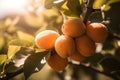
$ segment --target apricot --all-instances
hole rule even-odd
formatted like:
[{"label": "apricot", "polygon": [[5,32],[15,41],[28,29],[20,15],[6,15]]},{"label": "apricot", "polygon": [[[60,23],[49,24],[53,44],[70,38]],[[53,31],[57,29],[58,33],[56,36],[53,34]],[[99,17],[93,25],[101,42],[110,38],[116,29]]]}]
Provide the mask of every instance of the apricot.
[{"label": "apricot", "polygon": [[75,53],[75,45],[74,40],[70,37],[66,35],[62,35],[56,39],[55,44],[55,49],[59,56],[63,58],[66,58],[73,53]]},{"label": "apricot", "polygon": [[85,57],[81,55],[77,50],[75,54],[74,52],[70,57],[70,59],[78,62],[82,62],[85,58]]},{"label": "apricot", "polygon": [[64,35],[67,35],[73,37],[77,37],[83,35],[85,32],[86,27],[85,26],[81,19],[82,18],[78,18],[76,19],[68,20],[64,22],[61,29]]},{"label": "apricot", "polygon": [[87,24],[87,28],[86,32],[89,37],[94,41],[98,43],[103,43],[105,41],[108,34],[108,30],[105,25],[104,25],[101,23],[92,23],[88,25]]},{"label": "apricot", "polygon": [[60,36],[59,33],[55,32],[57,31],[50,30],[47,30],[43,31],[38,34],[37,35],[35,38],[35,42],[38,48],[45,49],[50,49],[54,47],[55,40]]},{"label": "apricot", "polygon": [[96,47],[95,42],[90,39],[87,35],[83,35],[83,36],[76,38],[75,43],[76,43],[76,47],[79,53],[83,56],[88,57],[94,54],[96,49]]},{"label": "apricot", "polygon": [[48,65],[56,71],[60,71],[65,70],[63,69],[67,66],[68,62],[68,59],[66,58],[67,59],[62,58],[57,54],[56,53],[51,55],[50,56],[47,61]]}]

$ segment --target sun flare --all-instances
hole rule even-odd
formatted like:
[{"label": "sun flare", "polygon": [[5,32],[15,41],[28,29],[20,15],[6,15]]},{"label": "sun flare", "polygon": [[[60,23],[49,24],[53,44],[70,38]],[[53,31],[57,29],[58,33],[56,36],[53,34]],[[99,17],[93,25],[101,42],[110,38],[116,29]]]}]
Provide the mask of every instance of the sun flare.
[{"label": "sun flare", "polygon": [[3,0],[0,7],[1,7],[9,9],[19,9],[24,7],[27,2],[27,0]]}]

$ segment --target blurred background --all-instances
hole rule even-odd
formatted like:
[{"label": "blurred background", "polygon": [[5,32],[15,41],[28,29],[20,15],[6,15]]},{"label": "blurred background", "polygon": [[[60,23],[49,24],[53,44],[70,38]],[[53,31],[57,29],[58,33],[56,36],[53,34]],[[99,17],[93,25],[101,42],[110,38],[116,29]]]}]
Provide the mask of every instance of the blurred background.
[{"label": "blurred background", "polygon": [[[84,14],[86,0],[75,0],[77,1],[71,0],[0,0],[0,73],[1,73],[0,77],[4,77],[4,73],[11,73],[15,72],[20,69],[23,65],[26,58],[33,52],[36,47],[34,43],[34,38],[36,34],[42,31],[47,29],[54,30],[62,34],[61,30],[61,26],[65,19],[74,18],[81,16]],[[120,59],[120,19],[120,0],[95,0],[94,5],[93,3],[93,8],[97,9],[99,8],[105,11],[103,12],[99,11],[93,12],[90,16],[89,20],[92,22],[104,22],[108,28],[110,33],[105,43],[101,44],[97,44],[97,49],[96,54],[92,56],[84,61],[85,64],[89,64],[93,66],[99,70],[107,72],[120,78],[120,69],[117,67],[120,67],[120,63],[119,65]],[[69,64],[63,72],[56,72],[46,63],[43,68],[39,71],[31,75],[28,79],[29,80],[113,80],[113,79],[102,74],[99,74],[91,70],[84,67],[75,65],[73,64]],[[11,79],[9,80],[25,80],[24,75],[23,73],[18,75]],[[105,57],[113,57],[111,59]],[[73,2],[75,2],[73,4],[69,4]],[[30,69],[32,67],[29,67],[29,71]]]}]

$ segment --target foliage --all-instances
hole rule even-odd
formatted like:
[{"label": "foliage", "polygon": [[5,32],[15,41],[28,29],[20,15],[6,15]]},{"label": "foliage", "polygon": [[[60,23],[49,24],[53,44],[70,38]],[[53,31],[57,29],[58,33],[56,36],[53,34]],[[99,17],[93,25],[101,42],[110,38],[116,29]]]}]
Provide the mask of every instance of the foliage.
[{"label": "foliage", "polygon": [[[27,11],[27,14],[21,15],[15,14],[6,16],[5,18],[0,20],[0,79],[4,78],[5,75],[9,73],[13,73],[17,71],[22,68],[26,79],[30,77],[33,73],[41,71],[44,67],[46,62],[43,64],[39,62],[45,58],[43,57],[49,57],[50,52],[52,51],[48,51],[42,50],[37,48],[34,42],[34,38],[36,34],[44,30],[49,29],[58,31],[61,35],[61,26],[65,19],[80,17],[80,15],[83,19],[85,14],[86,8],[86,3],[88,3],[84,0],[41,0],[44,2],[44,6],[43,10],[39,12],[38,9],[42,7],[41,6],[40,4],[36,9],[33,5],[34,11],[32,12]],[[120,0],[94,0],[94,2],[93,6],[94,12],[91,13],[88,19],[92,22],[100,22],[104,23],[107,27],[109,31],[109,34],[106,41],[105,42],[101,44],[97,44],[97,47],[98,51],[96,51],[96,54],[92,56],[87,58],[83,63],[87,65],[88,64],[108,74],[113,75],[112,79],[113,78],[115,78],[120,80],[120,68],[119,70],[120,64],[120,58],[119,60],[120,54],[120,15],[119,17],[120,12],[119,7],[120,9]],[[85,73],[87,72],[85,68],[78,66],[73,65],[69,65],[66,71],[62,72],[62,75],[59,73],[57,73],[60,78],[64,75],[66,74],[64,73],[68,74],[67,70],[71,69],[73,73],[74,74],[80,73],[79,70],[83,69],[82,70],[84,74]],[[35,0],[33,0],[33,3],[35,3]],[[76,71],[74,67],[76,67],[77,71]],[[35,70],[37,69],[38,71]]]}]

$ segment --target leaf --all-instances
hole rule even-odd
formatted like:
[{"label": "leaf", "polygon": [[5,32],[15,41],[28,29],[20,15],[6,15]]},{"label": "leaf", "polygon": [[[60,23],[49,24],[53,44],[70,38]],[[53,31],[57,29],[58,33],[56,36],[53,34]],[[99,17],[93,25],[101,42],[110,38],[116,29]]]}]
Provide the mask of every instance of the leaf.
[{"label": "leaf", "polygon": [[108,4],[106,5],[116,3],[120,2],[120,0],[110,0],[106,3]]},{"label": "leaf", "polygon": [[25,40],[30,42],[34,42],[34,37],[31,35],[27,33],[21,31],[17,31],[18,38],[22,40]]},{"label": "leaf", "polygon": [[61,9],[62,5],[67,1],[65,0],[56,0],[53,2],[54,4],[57,8],[57,9]]},{"label": "leaf", "polygon": [[102,22],[103,21],[102,14],[100,11],[95,11],[97,12],[93,12],[89,17],[89,21],[94,22]]},{"label": "leaf", "polygon": [[41,66],[39,70],[43,67],[44,64],[41,64],[40,62],[43,58],[44,57],[50,52],[48,51],[43,51],[45,52],[36,53],[31,55],[25,60],[24,67],[24,74],[26,79],[32,74],[34,73],[37,68],[38,65],[41,65],[42,67]]},{"label": "leaf", "polygon": [[12,59],[14,60],[14,65],[17,67],[19,67],[24,64],[24,62],[28,56],[35,53],[34,50],[34,49],[29,48],[25,47],[21,47],[19,51],[17,51],[15,55],[14,55]]},{"label": "leaf", "polygon": [[42,18],[44,16],[39,17],[31,14],[27,14],[24,18],[26,23],[31,27],[35,28],[39,28],[41,26]]},{"label": "leaf", "polygon": [[14,56],[17,51],[19,51],[21,47],[20,46],[10,45],[8,48],[8,52],[7,53],[8,59],[10,59]]},{"label": "leaf", "polygon": [[44,4],[45,8],[49,9],[53,7],[54,6],[54,2],[53,4],[54,0],[45,0],[45,6]]},{"label": "leaf", "polygon": [[[79,0],[68,0],[67,5],[67,7],[77,15],[78,15],[79,17],[82,12],[82,8],[81,8]],[[73,5],[73,3],[74,3],[74,4]]]},{"label": "leaf", "polygon": [[2,36],[0,36],[0,51],[2,49],[5,43],[4,37]]},{"label": "leaf", "polygon": [[102,66],[103,68],[106,72],[112,72],[120,70],[120,61],[115,58],[116,57],[110,56],[108,56],[104,58],[99,62]]},{"label": "leaf", "polygon": [[29,47],[33,45],[33,42],[31,42],[24,40],[18,39],[14,39],[10,41],[9,44],[10,45],[18,46]]},{"label": "leaf", "polygon": [[[68,10],[65,10],[64,13],[65,14],[69,16],[75,16],[79,17],[82,12],[82,6],[81,8],[79,0],[68,0],[66,5],[68,8]],[[74,3],[74,4],[73,5],[73,3]]]},{"label": "leaf", "polygon": [[97,8],[98,9],[99,8],[108,2],[108,0],[95,0],[93,6],[93,8]]},{"label": "leaf", "polygon": [[7,58],[7,55],[3,54],[1,54],[0,57],[0,65],[1,65],[6,62]]}]

